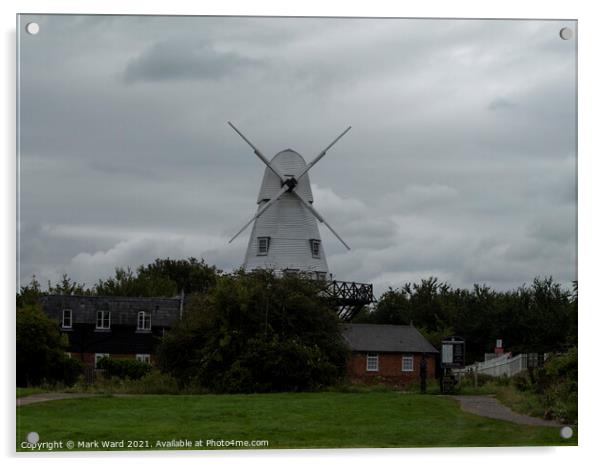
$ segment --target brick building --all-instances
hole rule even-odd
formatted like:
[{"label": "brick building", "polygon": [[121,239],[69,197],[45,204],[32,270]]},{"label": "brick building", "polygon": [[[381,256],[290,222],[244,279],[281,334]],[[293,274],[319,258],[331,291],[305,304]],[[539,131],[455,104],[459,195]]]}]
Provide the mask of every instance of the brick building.
[{"label": "brick building", "polygon": [[347,372],[350,379],[356,382],[381,382],[403,387],[410,382],[420,380],[420,366],[422,358],[426,358],[427,366],[427,378],[434,378],[436,369],[436,358],[438,351],[425,339],[415,327],[399,325],[350,324],[343,324],[342,333],[351,351],[347,366]]},{"label": "brick building", "polygon": [[151,298],[50,295],[40,299],[44,312],[57,322],[62,333],[67,336],[69,342],[68,351],[73,358],[78,358],[88,366],[95,366],[97,361],[103,357],[136,359],[151,363],[158,341],[180,316],[183,308],[183,298]]},{"label": "brick building", "polygon": [[[182,315],[185,298],[153,298],[49,295],[40,299],[44,312],[58,324],[61,331],[69,339],[68,351],[73,358],[79,358],[87,367],[95,367],[99,359],[106,356],[117,359],[135,359],[152,364],[157,345],[162,337]],[[361,324],[341,324],[341,331],[351,351],[347,367],[348,376],[352,380],[362,382],[380,381],[402,387],[411,381],[420,379],[420,363],[424,353],[426,358],[429,378],[435,377],[435,362],[438,351],[412,326]]]}]

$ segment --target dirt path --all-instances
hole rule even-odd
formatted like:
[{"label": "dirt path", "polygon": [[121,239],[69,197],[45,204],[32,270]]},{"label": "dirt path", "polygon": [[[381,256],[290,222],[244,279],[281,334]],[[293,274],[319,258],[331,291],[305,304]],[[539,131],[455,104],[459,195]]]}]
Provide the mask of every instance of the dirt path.
[{"label": "dirt path", "polygon": [[34,403],[57,400],[86,397],[97,396],[97,394],[83,393],[41,393],[18,398],[16,400],[16,405],[17,407],[26,405]]},{"label": "dirt path", "polygon": [[512,410],[498,401],[494,395],[485,395],[483,396],[452,396],[450,397],[460,402],[461,409],[470,413],[485,417],[513,422],[519,424],[537,426],[553,426],[560,427],[563,425],[555,421],[546,420],[517,413]]}]

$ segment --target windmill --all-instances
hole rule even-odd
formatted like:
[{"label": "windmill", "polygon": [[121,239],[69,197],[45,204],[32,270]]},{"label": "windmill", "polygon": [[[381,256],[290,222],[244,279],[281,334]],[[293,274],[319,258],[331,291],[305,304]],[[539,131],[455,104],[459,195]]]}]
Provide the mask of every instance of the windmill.
[{"label": "windmill", "polygon": [[308,172],[326,153],[329,149],[352,128],[348,127],[308,164],[301,155],[291,149],[287,149],[278,153],[269,161],[261,151],[240,131],[231,122],[227,122],[253,150],[266,167],[257,201],[258,207],[256,214],[229,240],[230,244],[253,222],[253,227],[249,240],[243,268],[250,270],[261,268],[274,270],[278,273],[299,273],[318,279],[327,279],[328,267],[319,232],[317,222],[324,224],[346,248],[351,249],[339,235],[325,220],[313,206],[313,199]]}]

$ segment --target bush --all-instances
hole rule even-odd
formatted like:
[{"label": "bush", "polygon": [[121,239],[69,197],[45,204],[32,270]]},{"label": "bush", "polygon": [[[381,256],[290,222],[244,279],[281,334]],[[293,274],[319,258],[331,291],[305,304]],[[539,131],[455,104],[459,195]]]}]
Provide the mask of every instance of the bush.
[{"label": "bush", "polygon": [[162,340],[157,353],[160,369],[177,378],[181,386],[193,384],[218,392],[243,393],[260,392],[314,390],[338,383],[345,374],[347,348],[340,333],[338,316],[318,296],[318,283],[297,277],[276,277],[269,271],[246,272],[240,271],[234,274],[219,277],[216,286],[206,294],[191,297],[185,309],[183,320],[178,322]]},{"label": "bush", "polygon": [[516,390],[516,395],[507,391],[498,393],[501,399],[522,412],[551,419],[555,419],[569,423],[576,423],[578,413],[577,348],[573,347],[567,353],[554,355],[547,360],[542,368],[535,369],[517,374],[510,379],[512,385]]},{"label": "bush", "polygon": [[[268,340],[257,338],[249,340],[246,351],[227,369],[214,385],[215,390],[222,392],[245,392],[291,391],[312,390],[323,388],[334,381],[338,374],[338,369],[329,359],[325,357],[317,345],[309,345],[297,338],[282,340],[275,336]],[[203,378],[202,385],[209,385],[210,381]]]},{"label": "bush", "polygon": [[56,373],[61,375],[59,380],[67,386],[71,386],[75,384],[82,373],[84,366],[82,362],[76,359],[65,357],[61,362],[58,368],[54,369]]},{"label": "bush", "polygon": [[170,394],[174,395],[187,394],[203,394],[208,392],[192,385],[184,386],[179,385],[175,378],[156,369],[150,369],[152,370],[139,379],[133,380],[129,378],[107,377],[102,376],[98,377],[92,385],[84,383],[83,379],[67,391],[71,392],[99,393],[104,394]]},{"label": "bush", "polygon": [[115,377],[123,379],[128,378],[132,380],[136,380],[141,378],[149,373],[152,367],[148,364],[137,360],[127,360],[113,359],[106,357],[104,357],[98,361],[97,368],[104,370],[105,377],[112,378],[110,377]]},{"label": "bush", "polygon": [[522,392],[530,391],[533,387],[528,373],[524,372],[515,375],[511,378],[513,387]]},{"label": "bush", "polygon": [[22,387],[31,386],[37,386],[43,383],[50,385],[60,383],[71,386],[76,380],[82,369],[82,365],[77,360],[68,358],[65,353],[67,343],[61,334],[56,323],[45,315],[38,305],[29,305],[17,309],[16,322],[16,353],[17,385]]},{"label": "bush", "polygon": [[127,389],[127,393],[138,394],[184,394],[199,393],[188,387],[180,387],[176,379],[170,375],[162,373],[157,370],[151,370],[151,371],[138,380],[134,380],[129,383]]},{"label": "bush", "polygon": [[578,367],[577,348],[573,347],[567,353],[550,357],[546,362],[542,371],[538,373],[537,383],[546,409],[546,416],[559,419],[565,422],[569,422],[573,423],[577,421],[578,409]]}]

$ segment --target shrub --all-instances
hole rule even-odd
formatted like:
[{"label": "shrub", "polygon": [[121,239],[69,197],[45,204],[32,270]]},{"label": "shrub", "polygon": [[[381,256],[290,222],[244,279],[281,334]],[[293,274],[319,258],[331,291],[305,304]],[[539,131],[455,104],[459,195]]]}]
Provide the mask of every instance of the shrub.
[{"label": "shrub", "polygon": [[512,385],[518,390],[524,392],[530,390],[532,386],[528,373],[524,372],[520,372],[522,373],[517,374],[512,377]]},{"label": "shrub", "polygon": [[193,383],[216,392],[261,392],[315,390],[340,382],[345,372],[347,349],[340,332],[338,316],[319,297],[318,283],[297,277],[276,277],[269,271],[246,272],[240,271],[234,274],[218,277],[216,286],[206,294],[191,297],[185,309],[183,320],[178,322],[162,340],[157,352],[160,369],[177,378],[182,387]]},{"label": "shrub", "polygon": [[192,393],[192,390],[187,387],[179,387],[176,379],[170,375],[162,373],[156,369],[149,372],[138,380],[134,380],[129,383],[127,389],[127,393],[138,394],[175,394]]},{"label": "shrub", "polygon": [[175,378],[156,369],[151,369],[148,373],[139,379],[133,380],[129,378],[107,377],[102,376],[98,377],[92,385],[86,384],[82,378],[75,386],[67,390],[71,392],[101,393],[104,394],[170,394],[174,395],[185,394],[203,394],[209,392],[194,385],[181,386]]},{"label": "shrub", "polygon": [[97,365],[98,369],[104,370],[105,376],[109,378],[113,377],[122,378],[120,379],[128,378],[134,380],[141,378],[150,372],[151,366],[148,364],[137,360],[115,359],[104,357],[98,361]]},{"label": "shrub", "polygon": [[71,386],[75,384],[82,373],[84,366],[82,362],[76,359],[65,357],[57,369],[55,369],[56,373],[60,375],[60,380],[67,386]]},{"label": "shrub", "polygon": [[563,422],[573,423],[577,421],[578,391],[577,374],[577,348],[573,347],[567,353],[554,355],[547,360],[543,367],[520,373],[511,378],[512,385],[521,396],[513,396],[507,392],[501,394],[506,400],[510,400],[512,405],[523,412],[534,415],[542,416],[549,419],[557,419]]},{"label": "shrub", "polygon": [[61,335],[56,322],[47,317],[37,305],[30,305],[17,309],[16,322],[16,353],[17,385],[22,387],[29,386],[37,386],[43,383],[50,384],[62,383],[66,385],[72,385],[83,368],[77,360],[68,358],[65,353],[67,342]]}]

